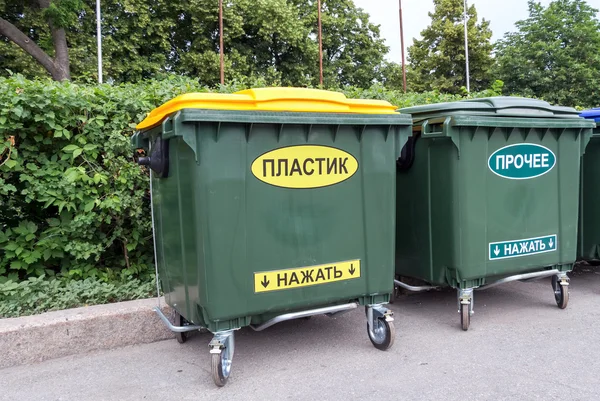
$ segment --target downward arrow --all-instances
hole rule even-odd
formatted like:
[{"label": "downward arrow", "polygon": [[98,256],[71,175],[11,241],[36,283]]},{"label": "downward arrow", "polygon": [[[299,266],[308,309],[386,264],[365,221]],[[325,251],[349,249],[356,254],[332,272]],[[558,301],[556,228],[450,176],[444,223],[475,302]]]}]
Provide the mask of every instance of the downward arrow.
[{"label": "downward arrow", "polygon": [[356,271],[354,267],[353,268],[353,264],[351,264],[351,268],[348,270],[350,274],[350,275],[354,275],[355,271]]},{"label": "downward arrow", "polygon": [[553,240],[551,237],[549,243],[550,248],[553,248],[554,244]]},{"label": "downward arrow", "polygon": [[498,256],[500,252],[500,250],[497,245],[494,250],[495,257],[496,256]]},{"label": "downward arrow", "polygon": [[264,280],[260,282],[264,288],[268,288],[266,287],[269,285],[270,281],[268,281],[266,275],[265,275],[263,279]]}]

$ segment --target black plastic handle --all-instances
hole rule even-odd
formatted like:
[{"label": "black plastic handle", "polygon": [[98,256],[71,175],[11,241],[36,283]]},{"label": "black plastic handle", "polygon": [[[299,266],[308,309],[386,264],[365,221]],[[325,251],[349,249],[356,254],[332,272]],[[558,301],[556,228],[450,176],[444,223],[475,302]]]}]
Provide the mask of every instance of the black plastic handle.
[{"label": "black plastic handle", "polygon": [[169,160],[169,141],[158,137],[151,147],[151,155],[137,158],[137,163],[142,166],[146,166],[156,173],[160,178],[164,178],[168,176]]}]

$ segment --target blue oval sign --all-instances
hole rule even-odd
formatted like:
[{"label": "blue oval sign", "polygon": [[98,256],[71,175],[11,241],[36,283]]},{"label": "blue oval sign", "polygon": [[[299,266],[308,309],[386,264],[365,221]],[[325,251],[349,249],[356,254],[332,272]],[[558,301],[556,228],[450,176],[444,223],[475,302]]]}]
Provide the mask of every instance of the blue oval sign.
[{"label": "blue oval sign", "polygon": [[556,163],[556,155],[549,149],[540,145],[528,143],[516,144],[506,146],[495,151],[488,159],[488,166],[491,171],[497,175],[504,178],[516,180],[521,180],[539,177],[547,173],[553,169]]}]

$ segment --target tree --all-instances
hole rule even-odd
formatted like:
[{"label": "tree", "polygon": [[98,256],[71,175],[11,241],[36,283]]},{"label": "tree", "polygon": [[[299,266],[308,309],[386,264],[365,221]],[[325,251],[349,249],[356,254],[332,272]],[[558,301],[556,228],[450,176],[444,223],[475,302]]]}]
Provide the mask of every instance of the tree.
[{"label": "tree", "polygon": [[[295,9],[285,0],[232,0],[224,2],[224,39],[225,67],[226,80],[266,77],[269,82],[287,85],[306,84],[310,74],[308,65],[317,58],[318,49],[316,43],[308,37],[310,32],[299,18]],[[172,39],[172,47],[176,56],[170,61],[173,71],[183,74],[199,77],[201,82],[209,84],[218,84],[219,71],[218,2],[211,0],[197,0],[188,4],[181,14],[183,16]]]},{"label": "tree", "polygon": [[[133,82],[162,73],[176,73],[196,77],[202,84],[215,85],[219,82],[218,2],[214,0],[191,0],[187,2],[176,2],[165,0],[102,0],[103,61],[104,73],[117,82]],[[224,0],[224,41],[226,76],[227,81],[263,78],[269,83],[285,85],[318,85],[317,9],[315,0]],[[367,86],[379,77],[384,55],[387,49],[379,35],[379,27],[370,23],[367,14],[354,6],[353,0],[323,0],[323,25],[325,86],[352,85]],[[71,7],[68,24],[63,24],[69,49],[71,73],[76,80],[85,77],[96,79],[96,29],[95,0],[83,0],[81,8]],[[53,50],[49,43],[49,28],[43,10],[18,0],[0,0],[0,15],[22,32],[26,32],[30,41],[38,41],[41,49],[51,55]],[[0,33],[0,73],[6,68],[30,77],[45,73],[7,38],[3,41]],[[44,0],[61,5],[75,0]]]},{"label": "tree", "polygon": [[[433,13],[429,13],[431,24],[421,32],[422,40],[414,40],[413,44],[408,50],[408,60],[411,65],[408,83],[412,91],[422,91],[437,90],[450,93],[457,93],[461,91],[461,87],[466,85],[465,45],[464,40],[464,15],[463,0],[434,0],[435,9]],[[489,27],[489,22],[484,19],[479,23],[475,6],[471,5],[467,10],[468,18],[468,32],[470,72],[470,83],[472,90],[477,91],[487,88],[490,83],[490,76],[489,71],[493,64],[491,39],[492,33]]]},{"label": "tree", "polygon": [[[148,78],[158,73],[169,71],[172,53],[172,38],[178,29],[178,16],[183,10],[182,2],[159,0],[102,0],[102,28],[103,72],[107,78],[111,78],[118,82],[133,82]],[[95,0],[84,0],[86,4],[77,22],[70,27],[68,35],[71,47],[73,75],[78,78],[88,76],[97,79],[97,36]]]},{"label": "tree", "polygon": [[550,102],[568,106],[598,106],[600,102],[600,23],[596,18],[597,11],[581,0],[554,0],[546,8],[534,1],[529,1],[529,18],[516,23],[517,32],[508,33],[498,42],[496,50],[497,64],[497,76],[505,82],[505,91],[509,93],[518,93],[528,96],[540,97]]},{"label": "tree", "polygon": [[402,65],[394,62],[384,62],[381,71],[382,76],[381,78],[381,82],[386,89],[397,90],[403,90],[403,76]]},{"label": "tree", "polygon": [[[333,87],[339,85],[348,85],[362,87],[369,87],[373,82],[381,80],[381,70],[385,55],[389,49],[380,35],[379,26],[369,22],[369,15],[360,8],[357,8],[352,0],[322,0],[322,23],[324,82],[325,87]],[[306,28],[310,30],[311,37],[316,46],[317,32],[317,2],[313,0],[288,0],[298,9],[298,13]],[[318,58],[314,58],[311,64],[312,70],[311,76],[313,84],[318,84]]]},{"label": "tree", "polygon": [[[164,71],[169,71],[170,66],[169,59],[172,55],[171,41],[172,33],[177,32],[178,16],[183,6],[179,3],[162,0],[102,0],[103,66],[105,75],[119,82],[140,80]],[[95,7],[96,0],[82,0],[76,7],[72,6],[69,19],[64,21],[71,76],[77,79],[88,77],[97,80],[96,18]],[[52,43],[48,40],[50,33],[43,10],[33,4],[17,0],[0,0],[0,14],[22,32],[48,54],[53,54]],[[0,68],[22,73],[29,78],[46,74],[39,64],[31,63],[30,56],[13,44],[9,37],[3,37],[0,31]],[[52,0],[52,4],[58,4],[64,7],[63,2],[72,0]]]},{"label": "tree", "polygon": [[[70,64],[65,27],[69,26],[77,17],[77,12],[81,10],[83,3],[79,0],[33,0],[27,5],[22,1],[6,0],[0,3],[4,10],[3,16],[0,17],[0,34],[20,47],[40,64],[56,80],[70,79]],[[33,25],[23,26],[18,22],[26,22],[29,18]],[[47,29],[43,31],[41,21],[45,23]],[[51,46],[52,52],[48,51]]]}]

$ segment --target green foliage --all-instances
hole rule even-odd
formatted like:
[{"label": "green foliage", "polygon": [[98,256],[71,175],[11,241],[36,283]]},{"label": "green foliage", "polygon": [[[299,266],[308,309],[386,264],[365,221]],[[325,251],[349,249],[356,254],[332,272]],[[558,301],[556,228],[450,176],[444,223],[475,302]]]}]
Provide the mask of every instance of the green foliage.
[{"label": "green foliage", "polygon": [[85,280],[47,279],[43,276],[38,278],[30,278],[23,282],[0,281],[0,319],[37,314],[50,311],[130,300],[147,298],[155,295],[156,289],[154,281],[142,281],[137,279],[107,283],[98,279],[90,278]]},{"label": "green foliage", "polygon": [[42,15],[56,27],[65,28],[73,25],[77,23],[78,15],[84,8],[84,2],[81,0],[54,0],[50,2],[48,7],[42,11]]},{"label": "green foliage", "polygon": [[0,169],[0,275],[16,280],[45,275],[78,278],[96,277],[106,280],[130,276],[144,277],[152,273],[152,244],[147,176],[133,161],[129,142],[135,123],[140,121],[148,111],[179,93],[206,90],[194,81],[176,77],[163,81],[154,81],[138,85],[108,86],[88,86],[69,83],[60,84],[47,80],[27,81],[21,75],[0,79],[0,138],[14,137],[14,147],[9,139],[0,146],[0,152],[6,159]]},{"label": "green foliage", "polygon": [[[306,84],[310,64],[317,60],[316,43],[309,38],[309,33],[294,8],[290,7],[286,0],[238,0],[224,2],[224,38],[226,80],[265,77],[273,84]],[[169,67],[180,73],[196,77],[205,84],[216,85],[219,81],[219,49],[218,2],[210,0],[198,0],[181,7],[177,14],[173,14],[171,18],[181,15],[173,40],[176,54],[169,60]]]},{"label": "green foliage", "polygon": [[[32,3],[16,0],[0,0],[0,17],[15,25],[23,31],[27,31],[29,38],[36,43],[50,55],[53,51],[53,46],[49,28],[47,22],[44,18],[42,11]],[[37,63],[17,45],[13,43],[6,37],[0,34],[0,75],[4,75],[8,74],[7,69],[30,77],[37,76],[47,76],[47,72],[41,65]]]},{"label": "green foliage", "polygon": [[[435,11],[429,14],[431,21],[431,25],[421,32],[422,40],[416,40],[408,50],[411,67],[408,72],[408,82],[410,90],[418,92],[436,90],[443,92],[458,94],[466,84],[464,29],[464,16],[463,0],[434,0]],[[493,66],[491,37],[492,33],[489,27],[489,22],[484,19],[479,23],[475,6],[471,5],[468,9],[468,36],[470,84],[472,92],[486,89],[490,83],[489,69]]]},{"label": "green foliage", "polygon": [[[379,26],[369,22],[369,15],[361,9],[356,7],[353,0],[328,0],[322,2],[322,30],[323,52],[324,86],[329,87],[344,86],[348,85],[367,88],[375,82],[382,80],[381,71],[384,60],[384,56],[389,50],[380,36]],[[311,78],[309,82],[316,86],[318,82],[318,72],[317,13],[317,0],[287,0],[299,10],[298,15],[305,27],[311,35],[313,45],[312,56],[306,58]],[[296,64],[292,69],[299,68]]]},{"label": "green foliage", "polygon": [[516,23],[517,32],[509,33],[497,44],[496,54],[497,58],[497,70],[496,75],[506,82],[506,91],[527,96],[536,96],[553,103],[569,106],[596,107],[600,102],[600,22],[596,17],[597,10],[593,9],[582,0],[555,0],[545,7],[535,1],[529,1],[529,18]]},{"label": "green foliage", "polygon": [[353,88],[347,88],[341,89],[347,97],[352,98],[372,99],[385,100],[400,108],[429,104],[465,100],[471,98],[477,98],[498,96],[502,94],[502,90],[504,83],[501,81],[495,81],[491,88],[485,90],[480,92],[476,92],[457,94],[441,93],[437,91],[421,92],[422,93],[409,92],[405,93],[401,90],[392,90],[386,89],[383,85],[377,84],[367,89]]},{"label": "green foliage", "polygon": [[[172,72],[197,78],[202,84],[213,86],[219,82],[219,49],[218,0],[195,0],[188,2],[175,2],[163,0],[102,0],[103,61],[106,77],[117,82],[136,82],[166,72]],[[317,27],[317,8],[315,0],[230,0],[224,2],[224,41],[226,82],[263,79],[272,85],[296,86],[319,85]],[[369,22],[368,14],[357,8],[352,0],[328,0],[323,3],[323,37],[325,86],[352,85],[367,87],[380,78],[380,68],[387,49],[379,33],[379,27]],[[71,74],[76,81],[97,80],[95,0],[53,0],[52,7],[44,12],[19,0],[0,0],[0,14],[24,32],[50,55],[54,52],[46,17],[51,17],[62,25],[68,25],[67,36],[69,46]],[[47,73],[17,46],[0,35],[0,74],[6,74],[6,69],[32,77],[44,77]]]}]

